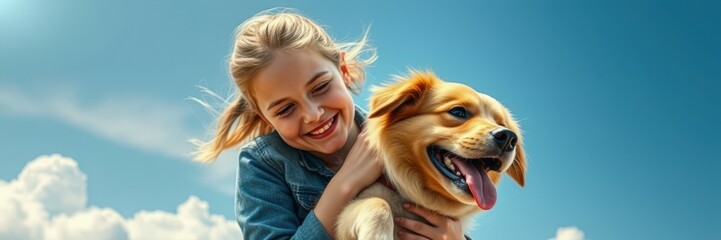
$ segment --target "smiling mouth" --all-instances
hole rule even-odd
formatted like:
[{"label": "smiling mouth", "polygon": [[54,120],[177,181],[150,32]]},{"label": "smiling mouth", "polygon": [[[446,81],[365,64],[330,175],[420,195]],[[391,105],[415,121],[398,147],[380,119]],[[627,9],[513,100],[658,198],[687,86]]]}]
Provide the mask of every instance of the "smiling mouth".
[{"label": "smiling mouth", "polygon": [[464,158],[450,151],[441,148],[437,146],[429,146],[427,149],[428,155],[432,163],[439,171],[443,175],[455,185],[456,187],[473,196],[478,206],[485,210],[492,208],[496,200],[496,193],[495,186],[488,176],[488,171],[499,171],[502,164],[501,160],[497,157],[477,158],[474,159]]},{"label": "smiling mouth", "polygon": [[307,136],[312,138],[317,139],[323,138],[327,136],[332,133],[337,125],[338,118],[338,114],[337,112],[334,116],[327,120],[320,126],[314,129],[308,133],[306,133]]}]

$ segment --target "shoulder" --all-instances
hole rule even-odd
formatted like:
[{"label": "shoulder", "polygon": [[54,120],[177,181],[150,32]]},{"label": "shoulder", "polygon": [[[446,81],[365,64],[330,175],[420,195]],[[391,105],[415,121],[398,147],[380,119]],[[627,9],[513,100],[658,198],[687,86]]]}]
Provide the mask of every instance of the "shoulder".
[{"label": "shoulder", "polygon": [[288,158],[297,155],[297,151],[282,140],[282,139],[275,131],[267,134],[259,136],[244,145],[240,151],[240,163],[241,167],[244,165],[254,165],[258,167],[272,167],[275,171],[282,172],[285,167],[283,166],[285,162],[288,162]]},{"label": "shoulder", "polygon": [[297,150],[286,143],[280,136],[277,132],[273,131],[273,132],[263,135],[257,137],[252,140],[244,145],[241,149],[241,151],[252,152],[263,154],[276,154],[274,153],[287,154],[293,152],[297,152]]},{"label": "shoulder", "polygon": [[275,131],[255,138],[244,145],[240,150],[240,165],[249,164],[257,165],[258,164],[270,165],[278,169],[277,163],[282,160],[277,158],[284,156],[281,152],[283,152],[283,148],[287,145]]}]

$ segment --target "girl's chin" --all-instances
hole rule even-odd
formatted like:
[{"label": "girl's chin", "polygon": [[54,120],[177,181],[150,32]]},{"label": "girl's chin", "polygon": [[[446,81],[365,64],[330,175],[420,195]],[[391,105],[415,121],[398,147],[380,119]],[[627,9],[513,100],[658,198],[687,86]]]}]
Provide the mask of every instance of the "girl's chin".
[{"label": "girl's chin", "polygon": [[340,150],[344,145],[347,140],[347,139],[340,137],[342,136],[337,136],[337,138],[330,139],[324,144],[320,146],[316,146],[318,147],[317,151],[326,154],[332,154]]}]

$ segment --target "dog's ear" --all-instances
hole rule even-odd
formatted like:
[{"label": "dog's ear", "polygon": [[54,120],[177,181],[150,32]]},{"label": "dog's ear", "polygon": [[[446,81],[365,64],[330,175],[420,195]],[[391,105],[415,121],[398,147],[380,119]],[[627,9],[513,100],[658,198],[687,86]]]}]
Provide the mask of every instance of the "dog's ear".
[{"label": "dog's ear", "polygon": [[409,77],[397,77],[397,82],[386,86],[372,88],[373,94],[371,101],[371,111],[369,117],[372,118],[387,115],[395,121],[403,119],[408,113],[412,113],[419,105],[423,97],[438,80],[436,76],[429,72],[417,72],[413,71]]},{"label": "dog's ear", "polygon": [[507,174],[517,182],[521,187],[525,186],[525,174],[527,165],[526,164],[526,159],[525,153],[523,149],[523,144],[520,140],[517,145],[516,154],[514,161],[508,170],[507,169]]},{"label": "dog's ear", "polygon": [[514,161],[507,171],[505,172],[513,179],[522,187],[525,185],[525,175],[527,167],[526,157],[524,147],[521,130],[518,124],[507,110],[505,114],[506,116],[506,126],[511,130],[516,133],[518,138],[515,155]]}]

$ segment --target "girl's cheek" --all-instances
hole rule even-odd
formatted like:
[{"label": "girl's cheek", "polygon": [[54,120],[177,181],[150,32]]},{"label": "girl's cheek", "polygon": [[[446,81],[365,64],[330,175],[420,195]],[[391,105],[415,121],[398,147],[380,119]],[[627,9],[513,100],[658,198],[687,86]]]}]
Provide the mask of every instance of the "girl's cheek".
[{"label": "girl's cheek", "polygon": [[279,124],[280,128],[282,128],[283,133],[287,136],[295,136],[304,135],[300,131],[299,125],[301,120],[294,118],[283,119]]},{"label": "girl's cheek", "polygon": [[345,100],[349,95],[345,92],[342,90],[337,90],[339,91],[335,91],[328,95],[328,97],[333,99],[336,100]]}]

